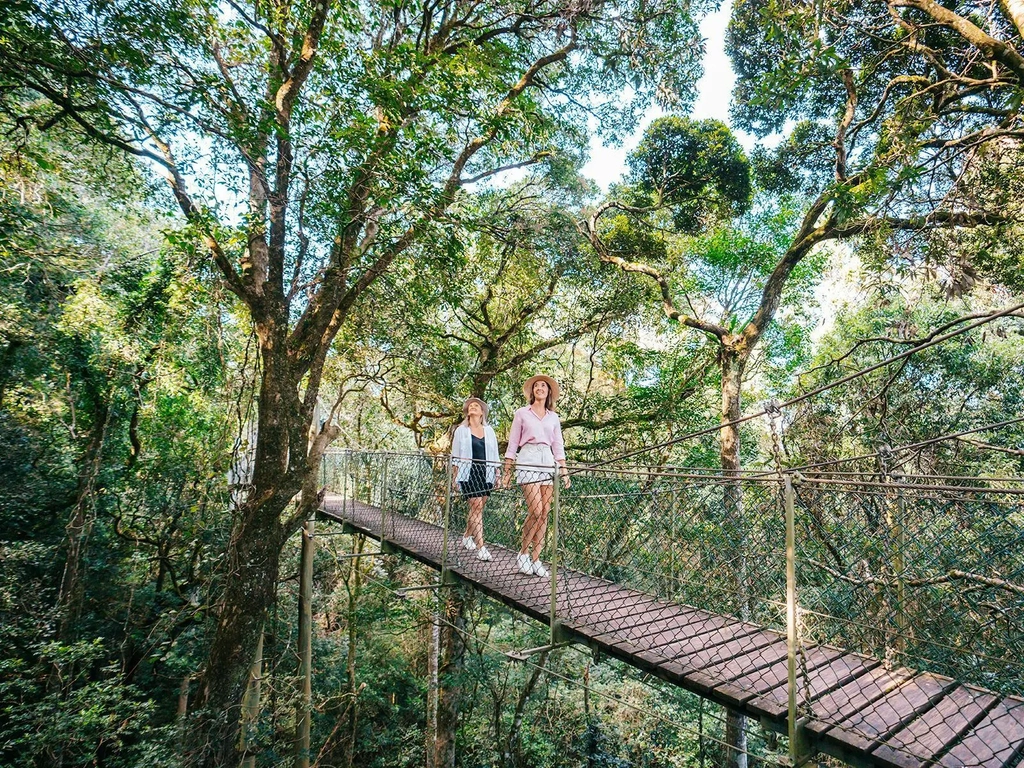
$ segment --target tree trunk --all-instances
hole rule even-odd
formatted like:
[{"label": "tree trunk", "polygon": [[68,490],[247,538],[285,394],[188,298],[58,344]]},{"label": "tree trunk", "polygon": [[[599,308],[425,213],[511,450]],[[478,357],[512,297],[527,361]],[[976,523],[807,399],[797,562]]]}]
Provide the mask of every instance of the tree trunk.
[{"label": "tree trunk", "polygon": [[[735,564],[734,583],[736,605],[740,618],[748,620],[750,615],[744,510],[744,494],[740,477],[741,461],[739,425],[731,424],[741,417],[741,389],[747,354],[725,339],[721,349],[722,387],[720,450],[720,461],[724,476],[731,479],[724,487],[726,550],[731,555],[730,560]],[[746,717],[731,710],[726,711],[726,764],[735,768],[747,768]]]},{"label": "tree trunk", "polygon": [[315,519],[311,516],[306,521],[301,534],[300,577],[298,631],[299,675],[301,690],[297,715],[295,768],[309,768],[310,762],[311,691],[312,675],[312,597],[313,563],[315,552],[314,529]]},{"label": "tree trunk", "polygon": [[261,633],[256,650],[256,657],[252,664],[249,675],[248,685],[242,701],[242,710],[239,740],[239,750],[242,755],[241,768],[255,768],[256,760],[252,745],[251,738],[260,713],[263,652],[263,634]]},{"label": "tree trunk", "polygon": [[179,688],[176,712],[176,722],[177,732],[176,745],[178,749],[184,751],[187,746],[188,732],[188,704],[191,682],[191,676],[187,674],[183,676]]},{"label": "tree trunk", "polygon": [[97,406],[87,448],[81,466],[75,505],[66,528],[67,550],[65,565],[58,598],[59,636],[64,642],[74,641],[74,630],[81,609],[82,597],[82,564],[85,552],[85,545],[92,525],[96,494],[98,490],[98,478],[102,464],[103,450],[112,412],[109,402],[102,400]]},{"label": "tree trunk", "polygon": [[599,725],[599,718],[591,716],[589,689],[590,679],[590,664],[589,659],[584,672],[583,691],[585,734],[586,741],[585,746],[586,763],[589,768],[593,768],[597,761],[597,729]]},{"label": "tree trunk", "polygon": [[[299,492],[306,467],[306,421],[299,401],[298,384],[289,377],[289,368],[267,344],[266,333],[261,334],[264,372],[261,380],[254,470],[251,488],[236,510],[236,518],[226,557],[227,565],[215,632],[200,681],[195,709],[204,713],[195,733],[196,753],[191,757],[203,766],[237,766],[241,757],[237,750],[239,723],[237,713],[268,610],[275,600],[281,548],[293,530],[287,530],[281,516],[293,497]],[[295,518],[295,529],[301,518]]]},{"label": "tree trunk", "polygon": [[519,753],[518,742],[524,716],[526,705],[545,667],[549,653],[546,649],[541,655],[519,697],[510,727],[502,764],[506,766],[512,766],[519,764]]},{"label": "tree trunk", "polygon": [[303,520],[301,535],[299,605],[298,628],[299,677],[301,688],[300,698],[297,704],[294,768],[308,768],[310,764],[310,743],[312,696],[312,597],[313,563],[315,552],[314,532],[316,512],[323,498],[318,489],[323,450],[330,441],[331,436],[321,431],[311,443],[299,506],[296,516]]},{"label": "tree trunk", "polygon": [[278,573],[280,548],[278,518],[283,505],[273,505],[279,509],[254,508],[243,505],[241,519],[229,544],[227,580],[216,633],[209,655],[196,708],[205,710],[203,727],[195,735],[210,745],[200,753],[202,764],[210,766],[238,765],[240,757],[236,749],[238,727],[237,706],[242,697],[268,608],[274,600]]},{"label": "tree trunk", "polygon": [[1024,37],[1024,0],[1000,0],[1000,5],[1006,14],[1013,22],[1017,29],[1018,34]]},{"label": "tree trunk", "polygon": [[5,398],[7,384],[13,364],[14,359],[17,352],[25,343],[19,339],[13,339],[8,342],[0,356],[0,409],[2,409]]}]

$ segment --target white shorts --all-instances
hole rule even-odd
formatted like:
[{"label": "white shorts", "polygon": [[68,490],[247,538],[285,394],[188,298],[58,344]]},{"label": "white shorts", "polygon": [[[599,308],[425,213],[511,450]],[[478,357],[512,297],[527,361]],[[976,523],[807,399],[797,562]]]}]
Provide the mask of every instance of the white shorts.
[{"label": "white shorts", "polygon": [[520,447],[516,459],[516,482],[521,485],[531,484],[552,485],[555,472],[555,462],[550,446],[546,444],[529,443]]}]

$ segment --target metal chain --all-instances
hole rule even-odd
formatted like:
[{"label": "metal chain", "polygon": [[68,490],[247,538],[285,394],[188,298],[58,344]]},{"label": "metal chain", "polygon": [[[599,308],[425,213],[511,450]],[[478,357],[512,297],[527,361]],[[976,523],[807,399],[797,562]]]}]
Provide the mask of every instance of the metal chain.
[{"label": "metal chain", "polygon": [[764,411],[768,418],[770,431],[772,442],[772,454],[776,471],[781,478],[783,473],[782,462],[782,453],[780,443],[780,438],[776,422],[776,418],[781,418],[782,414],[778,402],[773,399],[766,404]]},{"label": "metal chain", "polygon": [[877,451],[878,459],[882,477],[882,482],[888,482],[890,476],[893,468],[894,452],[892,448],[887,444],[879,444]]},{"label": "metal chain", "polygon": [[800,630],[800,624],[798,621],[797,630],[798,631],[797,638],[798,642],[797,653],[800,670],[804,684],[804,696],[802,704],[803,715],[808,718],[813,717],[813,709],[811,701],[811,688],[806,650],[802,641],[802,633]]}]

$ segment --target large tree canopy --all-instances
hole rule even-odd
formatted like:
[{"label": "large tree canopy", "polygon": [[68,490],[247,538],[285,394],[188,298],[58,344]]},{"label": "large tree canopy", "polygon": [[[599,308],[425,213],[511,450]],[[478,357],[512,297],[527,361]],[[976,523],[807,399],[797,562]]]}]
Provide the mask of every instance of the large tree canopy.
[{"label": "large tree canopy", "polygon": [[738,126],[764,135],[789,129],[789,137],[772,152],[760,152],[761,181],[770,189],[801,189],[813,199],[801,238],[806,244],[853,236],[869,236],[884,241],[891,256],[928,255],[929,236],[937,230],[985,228],[997,240],[1007,224],[1021,217],[1020,200],[978,192],[985,155],[993,145],[1018,146],[1024,137],[1021,109],[1024,81],[1021,28],[1007,10],[1012,3],[981,12],[969,3],[938,4],[929,0],[895,0],[889,3],[826,2],[813,5],[746,0],[735,5],[726,44],[738,73],[733,110]]}]

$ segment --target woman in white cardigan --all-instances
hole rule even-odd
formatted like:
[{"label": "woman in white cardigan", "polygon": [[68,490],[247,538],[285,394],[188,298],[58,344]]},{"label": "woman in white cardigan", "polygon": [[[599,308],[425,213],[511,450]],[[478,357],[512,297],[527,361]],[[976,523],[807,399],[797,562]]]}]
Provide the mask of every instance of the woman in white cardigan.
[{"label": "woman in white cardigan", "polygon": [[476,557],[483,561],[491,560],[492,556],[484,545],[483,528],[483,508],[492,490],[499,480],[500,466],[497,439],[494,431],[486,422],[488,407],[484,401],[474,396],[465,401],[463,408],[464,420],[456,430],[452,440],[453,478],[469,507],[466,530],[461,543],[467,550],[476,550]]}]

